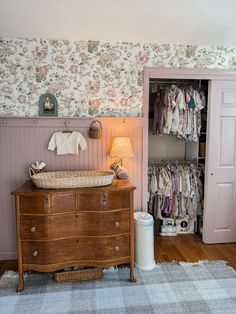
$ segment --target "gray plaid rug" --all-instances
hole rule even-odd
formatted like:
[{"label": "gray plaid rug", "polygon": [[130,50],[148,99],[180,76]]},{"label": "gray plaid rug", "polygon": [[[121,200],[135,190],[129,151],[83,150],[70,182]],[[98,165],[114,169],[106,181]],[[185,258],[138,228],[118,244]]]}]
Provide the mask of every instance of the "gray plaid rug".
[{"label": "gray plaid rug", "polygon": [[28,273],[25,278],[25,290],[21,293],[15,292],[18,279],[15,273],[9,272],[4,274],[0,281],[0,314],[14,313],[18,314],[57,313],[81,313],[85,314],[100,313],[106,314],[121,313],[138,313],[142,314],[149,313],[220,313],[236,313],[236,272],[223,261],[206,261],[193,264],[183,263],[159,263],[153,271],[136,271],[138,282],[133,284],[128,281],[129,269],[123,268],[111,271],[104,271],[104,277],[99,280],[80,282],[55,283],[51,274]]}]

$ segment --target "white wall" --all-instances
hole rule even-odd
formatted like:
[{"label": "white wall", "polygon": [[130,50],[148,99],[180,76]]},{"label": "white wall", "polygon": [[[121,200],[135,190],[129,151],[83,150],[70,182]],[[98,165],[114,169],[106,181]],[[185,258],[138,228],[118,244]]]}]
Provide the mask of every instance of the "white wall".
[{"label": "white wall", "polygon": [[149,161],[174,160],[184,160],[185,158],[185,142],[178,141],[176,137],[177,136],[169,135],[163,135],[161,136],[152,134],[152,125],[153,121],[151,118],[149,121],[149,126],[148,147],[148,157]]},{"label": "white wall", "polygon": [[236,0],[230,0],[127,0],[36,0],[0,0],[0,37],[13,37],[84,40],[98,40],[112,42],[117,41],[146,42],[166,43],[210,45],[236,46]]}]

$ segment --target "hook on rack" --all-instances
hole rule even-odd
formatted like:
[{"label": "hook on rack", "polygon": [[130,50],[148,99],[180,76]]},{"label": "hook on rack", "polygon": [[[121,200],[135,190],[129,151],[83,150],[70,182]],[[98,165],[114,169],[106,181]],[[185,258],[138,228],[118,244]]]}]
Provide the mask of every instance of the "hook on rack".
[{"label": "hook on rack", "polygon": [[64,125],[67,130],[67,128],[70,122],[67,120],[65,120]]},{"label": "hook on rack", "polygon": [[72,131],[70,130],[68,130],[68,126],[70,123],[70,121],[69,120],[65,120],[64,122],[65,130],[62,131],[62,133],[72,133]]}]

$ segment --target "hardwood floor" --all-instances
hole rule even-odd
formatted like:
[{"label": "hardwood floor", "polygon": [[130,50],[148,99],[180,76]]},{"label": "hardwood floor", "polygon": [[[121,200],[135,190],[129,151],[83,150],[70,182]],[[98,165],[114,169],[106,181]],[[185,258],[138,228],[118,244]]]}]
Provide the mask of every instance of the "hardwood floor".
[{"label": "hardwood floor", "polygon": [[205,259],[210,260],[215,260],[219,259],[228,261],[230,265],[236,269],[236,243],[228,244],[204,244],[201,239],[201,236],[193,234],[189,235],[179,235],[175,237],[167,237],[155,236],[155,258],[156,262],[168,262],[175,261],[194,262]]},{"label": "hardwood floor", "polygon": [[10,270],[17,271],[17,269],[18,265],[17,260],[0,260],[0,277],[1,277],[3,273],[7,270]]},{"label": "hardwood floor", "polygon": [[[202,243],[200,235],[179,235],[176,237],[165,237],[155,236],[155,258],[156,262],[169,262],[176,261],[195,262],[206,259],[209,260],[215,260],[219,259],[228,261],[230,265],[236,269],[236,243],[230,244],[215,244],[207,245]],[[12,270],[17,271],[17,260],[9,260],[7,261],[0,261],[0,276],[7,270]]]}]

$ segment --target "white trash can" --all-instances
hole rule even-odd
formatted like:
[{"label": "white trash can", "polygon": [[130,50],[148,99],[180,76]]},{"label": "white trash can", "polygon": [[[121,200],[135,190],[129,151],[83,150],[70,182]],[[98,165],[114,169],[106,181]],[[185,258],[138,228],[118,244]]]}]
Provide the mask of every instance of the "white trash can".
[{"label": "white trash can", "polygon": [[153,218],[150,214],[143,212],[134,212],[135,234],[135,262],[136,266],[142,270],[150,270],[155,267],[154,252],[154,222]]}]

